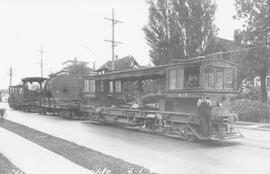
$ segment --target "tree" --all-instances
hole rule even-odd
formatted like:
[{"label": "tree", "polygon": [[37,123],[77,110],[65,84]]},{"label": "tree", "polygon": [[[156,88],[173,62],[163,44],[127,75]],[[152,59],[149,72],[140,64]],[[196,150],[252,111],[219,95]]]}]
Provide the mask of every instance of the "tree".
[{"label": "tree", "polygon": [[149,21],[147,25],[143,29],[145,33],[146,39],[151,49],[150,50],[150,55],[152,62],[156,65],[165,64],[170,61],[169,60],[170,44],[171,37],[170,39],[169,24],[169,18],[171,14],[170,9],[171,11],[171,6],[167,0],[158,0],[155,2],[150,0],[148,3],[150,7],[149,8]]},{"label": "tree", "polygon": [[172,59],[196,57],[197,56],[207,54],[212,52],[211,46],[213,46],[215,41],[214,37],[217,31],[217,29],[213,22],[216,9],[216,4],[210,0],[148,0],[149,8],[149,19],[143,30],[144,30],[146,39],[150,48],[150,57],[154,65],[167,64]]},{"label": "tree", "polygon": [[270,67],[270,53],[269,49],[265,47],[260,47],[262,48],[253,49],[249,51],[244,61],[244,64],[249,68],[245,69],[248,71],[246,71],[249,77],[253,77],[258,76],[260,77],[261,87],[262,101],[265,103],[267,103],[267,98],[266,81],[266,77],[269,71]]},{"label": "tree", "polygon": [[249,50],[245,59],[244,63],[248,68],[247,75],[251,77],[260,76],[261,82],[261,87],[262,97],[263,102],[267,103],[267,93],[265,81],[267,75],[269,71],[270,65],[270,53],[269,49],[270,43],[270,0],[235,0],[235,4],[237,15],[233,17],[237,20],[243,21],[243,28],[241,31],[239,30],[235,34],[235,38],[237,38],[239,42],[249,47],[254,47],[255,49]]},{"label": "tree", "polygon": [[240,20],[244,23],[242,32],[243,38],[243,43],[254,46],[263,45],[269,45],[270,41],[270,0],[235,0],[235,4],[237,15],[233,16],[236,20]]},{"label": "tree", "polygon": [[80,78],[84,76],[89,75],[90,72],[93,71],[92,69],[86,66],[86,64],[74,64],[69,66],[68,66],[63,69],[65,71],[67,71],[72,75],[76,77]]},{"label": "tree", "polygon": [[[93,70],[94,69],[92,69],[87,66],[88,62],[78,61],[76,57],[74,60],[69,60],[63,63],[63,65],[66,65],[61,71],[60,72],[67,72],[71,75],[78,78],[82,78],[82,77],[90,74]],[[60,73],[59,72],[57,73],[53,73],[49,74],[49,76],[50,78],[55,76],[56,74]],[[69,64],[67,65],[65,64]]]},{"label": "tree", "polygon": [[245,81],[252,81],[252,80],[254,77],[255,76],[250,73],[250,69],[247,65],[247,61],[246,63],[245,59],[248,54],[248,51],[244,49],[246,48],[244,44],[242,43],[243,37],[243,32],[240,30],[238,29],[234,31],[234,42],[236,45],[240,45],[243,50],[242,51],[238,51],[233,54],[234,58],[234,62],[238,64],[237,76],[238,86],[241,86],[244,80]]},{"label": "tree", "polygon": [[240,29],[236,29],[235,31],[234,29],[234,41],[237,45],[241,45],[242,44],[243,36],[244,38],[243,34],[244,34]]}]

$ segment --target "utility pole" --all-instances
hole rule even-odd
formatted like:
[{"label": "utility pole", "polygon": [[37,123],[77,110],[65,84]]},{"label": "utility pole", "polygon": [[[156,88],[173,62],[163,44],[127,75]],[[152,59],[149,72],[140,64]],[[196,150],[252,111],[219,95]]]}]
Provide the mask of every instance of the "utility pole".
[{"label": "utility pole", "polygon": [[115,19],[114,16],[114,9],[112,9],[112,18],[103,18],[112,22],[112,40],[106,40],[104,41],[111,42],[112,46],[112,70],[115,70],[115,62],[114,58],[115,60],[114,55],[114,47],[118,45],[118,44],[122,44],[124,43],[115,41],[114,34],[114,30],[115,24],[119,23],[123,23],[124,22]]},{"label": "utility pole", "polygon": [[41,58],[40,63],[41,73],[41,77],[43,77],[43,65],[44,67],[43,60],[43,54],[47,51],[43,50],[43,46],[41,43],[41,47],[40,50],[37,51],[40,52]]},{"label": "utility pole", "polygon": [[13,72],[12,65],[9,70],[10,84],[11,87],[12,85],[12,80]]}]

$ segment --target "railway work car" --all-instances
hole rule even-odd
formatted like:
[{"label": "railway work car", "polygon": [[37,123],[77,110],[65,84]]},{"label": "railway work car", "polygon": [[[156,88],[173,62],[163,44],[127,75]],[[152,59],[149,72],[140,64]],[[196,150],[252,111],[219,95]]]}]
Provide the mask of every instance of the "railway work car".
[{"label": "railway work car", "polygon": [[[184,140],[191,141],[198,139],[216,139],[220,140],[239,137],[243,136],[233,124],[235,116],[230,109],[230,100],[237,92],[237,67],[234,63],[216,56],[203,56],[195,58],[180,60],[175,60],[171,64],[133,70],[115,71],[88,76],[84,77],[83,94],[84,102],[81,107],[81,111],[89,115],[91,122],[99,124],[117,124],[132,129],[136,129],[165,135],[179,138]],[[200,123],[201,120],[197,104],[199,99],[202,95],[206,95],[212,103],[211,112],[211,126],[210,133],[206,136],[202,136],[202,127]]]},{"label": "railway work car", "polygon": [[9,89],[9,97],[8,101],[10,108],[27,111],[30,112],[36,112],[38,108],[38,103],[40,99],[42,96],[42,91],[43,85],[47,78],[35,77],[27,77],[23,79],[22,80],[22,84],[20,85],[10,86]]},{"label": "railway work car", "polygon": [[80,111],[81,97],[81,81],[76,77],[74,77],[67,72],[60,71],[62,72],[57,73],[49,78],[37,77],[29,77],[22,79],[22,85],[10,86],[9,89],[9,97],[8,101],[10,108],[32,112],[36,112],[44,115],[49,113],[54,115],[58,115],[62,117],[71,119],[80,118],[82,115]]},{"label": "railway work car", "polygon": [[44,88],[42,93],[43,95],[39,102],[39,113],[41,114],[45,114],[50,113],[54,115],[58,115],[65,118],[72,119],[78,118],[82,115],[80,111],[81,95],[80,97],[81,91],[81,86],[82,86],[80,81],[78,78],[71,75],[67,72],[62,71],[58,73],[57,73],[48,79],[44,85]]}]

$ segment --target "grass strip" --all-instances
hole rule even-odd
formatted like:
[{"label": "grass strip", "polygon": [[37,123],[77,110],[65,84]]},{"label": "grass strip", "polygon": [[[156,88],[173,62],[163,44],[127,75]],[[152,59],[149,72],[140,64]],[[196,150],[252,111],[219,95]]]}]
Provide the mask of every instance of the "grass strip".
[{"label": "grass strip", "polygon": [[0,173],[3,174],[14,174],[12,173],[16,174],[14,173],[20,174],[24,174],[24,172],[22,171],[7,159],[4,155],[0,153]]},{"label": "grass strip", "polygon": [[152,173],[149,170],[142,167],[111,156],[104,154],[77,144],[45,133],[14,122],[7,120],[3,121],[5,122],[0,122],[0,127],[4,128],[35,143],[66,158],[75,163],[92,171],[96,171],[102,168],[106,168],[111,170],[113,174],[127,174],[130,169],[133,169],[133,173],[137,173],[144,174],[148,174]]}]

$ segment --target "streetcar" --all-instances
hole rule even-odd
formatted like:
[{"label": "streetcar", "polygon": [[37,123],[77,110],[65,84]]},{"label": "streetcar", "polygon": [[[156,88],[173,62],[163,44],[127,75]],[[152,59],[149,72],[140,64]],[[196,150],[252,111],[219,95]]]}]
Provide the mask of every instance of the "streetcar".
[{"label": "streetcar", "polygon": [[[230,110],[230,100],[237,92],[237,65],[234,63],[219,56],[211,55],[213,56],[202,56],[194,58],[173,60],[170,64],[144,68],[140,68],[133,70],[116,71],[108,72],[97,72],[97,74],[83,77],[83,87],[82,91],[83,101],[80,108],[83,113],[89,116],[91,122],[97,124],[108,124],[119,125],[127,128],[151,132],[182,139],[188,141],[194,141],[198,139],[207,139],[224,140],[234,138],[242,137],[242,135],[234,125],[236,115]],[[197,106],[198,100],[202,95],[206,95],[212,103],[211,112],[211,125],[210,134],[206,137],[202,135],[202,128],[200,122],[200,117]],[[156,89],[149,89],[149,86]],[[130,101],[132,97],[135,101]],[[222,101],[223,105],[219,105]]]}]

